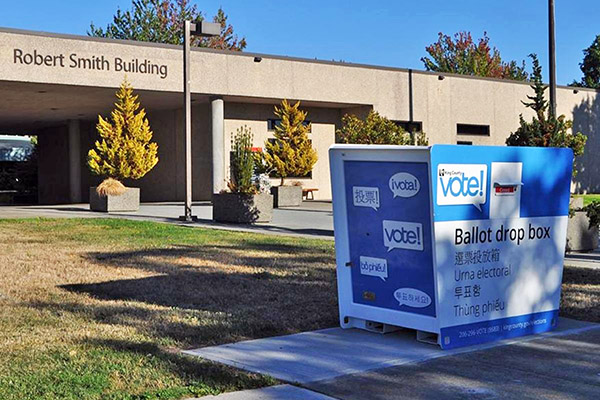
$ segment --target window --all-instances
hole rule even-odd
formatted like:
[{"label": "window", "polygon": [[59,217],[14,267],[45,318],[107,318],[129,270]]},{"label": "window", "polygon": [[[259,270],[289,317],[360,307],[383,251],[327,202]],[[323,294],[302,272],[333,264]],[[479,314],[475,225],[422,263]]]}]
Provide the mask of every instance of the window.
[{"label": "window", "polygon": [[485,125],[463,124],[457,124],[457,135],[465,135],[486,136],[490,136],[490,129],[489,125]]},{"label": "window", "polygon": [[402,128],[407,132],[412,132],[410,133],[418,132],[422,132],[422,122],[418,121],[393,121],[396,125]]},{"label": "window", "polygon": [[29,138],[2,136],[0,139],[0,161],[5,162],[19,162],[26,161],[32,153],[33,147]]},{"label": "window", "polygon": [[[280,125],[281,123],[281,119],[268,119],[267,122],[267,127],[268,131],[274,131],[276,127]],[[305,120],[303,123],[304,126],[310,126],[311,121],[309,120]],[[309,129],[309,134],[311,131],[311,129]]]},{"label": "window", "polygon": [[471,145],[474,143],[471,141],[462,141],[461,140],[457,141],[457,144],[460,145]]},{"label": "window", "polygon": [[268,131],[274,131],[276,127],[277,126],[281,124],[281,119],[268,119],[267,121],[268,127],[267,125]]}]

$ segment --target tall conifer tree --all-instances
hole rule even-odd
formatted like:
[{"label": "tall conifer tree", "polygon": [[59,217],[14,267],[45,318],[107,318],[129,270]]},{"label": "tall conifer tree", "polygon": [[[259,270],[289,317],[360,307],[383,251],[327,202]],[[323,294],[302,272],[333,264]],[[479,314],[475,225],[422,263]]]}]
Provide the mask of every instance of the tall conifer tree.
[{"label": "tall conifer tree", "polygon": [[159,146],[151,141],[153,135],[144,109],[140,109],[140,104],[138,100],[138,96],[133,94],[133,89],[130,83],[125,79],[116,95],[118,100],[115,104],[115,108],[111,114],[112,121],[99,116],[97,128],[101,140],[95,142],[96,149],[91,149],[88,154],[88,165],[92,173],[121,181],[125,179],[140,179],[158,163],[157,151]]},{"label": "tall conifer tree", "polygon": [[300,101],[292,105],[284,99],[280,107],[275,107],[275,115],[279,117],[281,121],[275,128],[274,136],[275,140],[265,142],[265,150],[263,157],[268,169],[277,171],[278,176],[281,177],[281,185],[285,184],[285,178],[290,177],[303,177],[308,175],[312,169],[318,158],[316,151],[313,149],[312,144],[308,136],[310,129],[310,124],[305,123],[307,112],[300,110]]},{"label": "tall conifer tree", "polygon": [[[534,92],[534,96],[526,96],[531,101],[522,103],[534,111],[535,115],[530,122],[526,121],[521,113],[519,117],[520,127],[507,138],[506,143],[509,146],[565,147],[571,148],[576,157],[583,154],[587,137],[580,132],[572,133],[572,120],[567,120],[564,114],[557,117],[553,116],[548,113],[548,102],[545,98],[545,93],[546,87],[543,83],[542,78],[542,69],[536,54],[531,54],[533,66],[533,72],[531,76],[532,85],[531,86]],[[575,168],[572,173],[576,174]]]}]

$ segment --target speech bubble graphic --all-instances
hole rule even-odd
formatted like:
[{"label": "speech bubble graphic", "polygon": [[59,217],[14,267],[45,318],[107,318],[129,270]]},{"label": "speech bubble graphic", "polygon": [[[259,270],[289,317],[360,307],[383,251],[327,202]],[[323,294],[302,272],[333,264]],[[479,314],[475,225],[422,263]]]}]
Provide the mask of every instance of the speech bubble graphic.
[{"label": "speech bubble graphic", "polygon": [[400,288],[395,291],[394,294],[395,299],[398,301],[400,306],[404,305],[409,307],[418,308],[424,308],[430,305],[432,301],[430,296],[422,291],[412,288]]},{"label": "speech bubble graphic", "polygon": [[366,207],[371,208],[377,211],[380,206],[379,187],[365,187],[353,186],[353,202],[354,206],[361,207]]},{"label": "speech bubble graphic", "polygon": [[423,251],[423,228],[421,223],[417,223],[398,221],[382,220],[384,245],[387,248],[388,252],[394,249],[402,249]]},{"label": "speech bubble graphic", "polygon": [[420,188],[420,183],[418,179],[413,175],[409,173],[405,172],[400,172],[393,175],[389,180],[389,187],[393,194],[393,198],[400,197],[405,198],[409,198],[415,196],[419,192]]},{"label": "speech bubble graphic", "polygon": [[482,212],[481,205],[486,203],[487,193],[487,172],[488,168],[486,164],[439,164],[437,172],[437,192],[436,199],[437,205],[472,205]]},{"label": "speech bubble graphic", "polygon": [[381,278],[384,282],[388,277],[388,273],[387,260],[379,258],[360,256],[359,263],[360,261],[360,274],[365,275],[372,276]]}]

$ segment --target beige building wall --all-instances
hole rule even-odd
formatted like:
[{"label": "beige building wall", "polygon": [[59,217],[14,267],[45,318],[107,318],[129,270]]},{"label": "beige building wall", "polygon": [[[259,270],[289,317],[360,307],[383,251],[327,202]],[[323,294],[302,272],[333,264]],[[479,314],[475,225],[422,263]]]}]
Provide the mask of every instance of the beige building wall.
[{"label": "beige building wall", "polygon": [[[437,75],[417,73],[413,75],[414,89],[415,120],[423,122],[423,130],[427,133],[431,143],[455,144],[459,141],[470,141],[478,145],[503,145],[507,136],[519,126],[518,118],[519,112],[528,115],[520,100],[526,100],[526,95],[530,94],[531,90],[527,84],[501,82],[494,80],[477,79],[445,75],[441,81]],[[466,135],[457,135],[457,124],[489,125],[490,129],[490,136]]]},{"label": "beige building wall", "polygon": [[[343,114],[349,111],[364,115],[372,108],[391,120],[408,121],[412,107],[413,120],[421,122],[431,144],[464,141],[485,145],[503,145],[507,136],[519,126],[519,113],[529,120],[532,114],[522,103],[532,91],[527,83],[412,71],[412,100],[409,95],[409,70],[263,55],[256,59],[254,54],[197,49],[192,52],[192,92],[196,101],[193,108],[193,131],[194,198],[209,199],[211,194],[212,145],[210,96],[221,96],[225,101],[224,148],[223,166],[228,170],[231,133],[244,124],[251,127],[255,135],[255,145],[261,147],[270,134],[267,130],[267,120],[273,117],[272,107],[283,99],[302,100],[313,124],[312,140],[320,158],[310,179],[303,184],[319,188],[316,198],[330,199],[327,147],[335,141],[335,131]],[[117,88],[125,73],[114,69],[115,59],[134,60],[164,66],[167,73],[163,76],[138,72],[126,73],[133,86],[150,99],[149,115],[159,147],[160,164],[138,183],[142,188],[142,198],[146,201],[183,199],[184,184],[181,98],[179,94],[182,88],[181,47],[0,29],[0,127],[5,120],[25,121],[30,114],[19,114],[23,108],[14,105],[35,105],[35,119],[52,121],[52,126],[64,126],[67,120],[77,118],[78,104],[105,109],[111,106],[112,99],[93,102],[103,92]],[[586,152],[576,163],[580,172],[576,179],[576,190],[600,192],[600,162],[596,156],[600,149],[600,109],[597,91],[560,87],[557,92],[558,111],[574,121],[574,128],[589,136]],[[54,57],[64,56],[65,66],[49,65],[22,65],[15,57],[15,51]],[[60,88],[63,96],[57,110],[49,111],[51,105],[35,94],[37,84],[45,90]],[[71,67],[68,63],[73,54],[77,60],[103,56],[112,67],[101,70],[84,66]],[[457,135],[458,123],[490,126],[490,136]],[[86,130],[88,146],[93,132],[93,120]],[[27,85],[32,92],[25,97],[19,85]],[[70,91],[82,100],[66,102]],[[92,182],[91,177],[82,177],[82,181]],[[36,107],[38,100],[43,107]],[[88,147],[81,152],[86,155]]]}]

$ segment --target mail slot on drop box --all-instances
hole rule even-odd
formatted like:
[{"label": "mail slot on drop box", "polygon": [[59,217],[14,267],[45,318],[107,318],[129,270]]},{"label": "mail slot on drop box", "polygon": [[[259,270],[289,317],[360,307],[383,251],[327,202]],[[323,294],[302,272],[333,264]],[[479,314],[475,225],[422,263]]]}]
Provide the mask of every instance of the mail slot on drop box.
[{"label": "mail slot on drop box", "polygon": [[340,321],[342,328],[360,328],[385,333],[402,327],[416,330],[418,339],[436,343],[446,349],[549,331],[557,326],[568,215],[573,156],[571,149],[436,145],[429,147],[357,145],[333,145],[330,150]]}]

